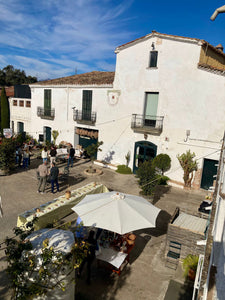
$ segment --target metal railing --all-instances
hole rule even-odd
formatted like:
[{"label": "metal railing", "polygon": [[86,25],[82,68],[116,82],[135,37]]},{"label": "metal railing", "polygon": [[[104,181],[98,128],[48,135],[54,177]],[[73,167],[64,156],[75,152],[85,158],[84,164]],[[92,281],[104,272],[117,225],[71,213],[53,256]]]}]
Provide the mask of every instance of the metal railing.
[{"label": "metal railing", "polygon": [[55,115],[55,109],[47,109],[43,107],[37,107],[37,116],[38,116],[44,119],[54,119]]},{"label": "metal railing", "polygon": [[74,110],[73,116],[73,120],[78,122],[85,123],[89,123],[94,124],[96,121],[97,114],[96,112],[80,110]]},{"label": "metal railing", "polygon": [[134,129],[146,129],[144,130],[152,129],[161,132],[163,127],[163,121],[164,117],[162,116],[154,116],[146,115],[132,114],[131,128]]}]

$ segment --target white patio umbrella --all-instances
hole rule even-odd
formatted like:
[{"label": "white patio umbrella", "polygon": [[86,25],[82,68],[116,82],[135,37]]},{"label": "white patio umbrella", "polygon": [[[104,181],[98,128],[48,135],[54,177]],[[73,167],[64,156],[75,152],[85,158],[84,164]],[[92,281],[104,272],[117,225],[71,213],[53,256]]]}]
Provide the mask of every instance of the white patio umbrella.
[{"label": "white patio umbrella", "polygon": [[146,200],[144,198],[132,195],[127,194],[123,194],[116,192],[107,192],[109,193],[94,194],[88,195],[75,206],[72,209],[79,215],[83,222],[84,226],[90,226],[109,230],[120,234],[124,234],[135,230],[152,227],[155,227],[156,218],[161,210],[151,204]]}]

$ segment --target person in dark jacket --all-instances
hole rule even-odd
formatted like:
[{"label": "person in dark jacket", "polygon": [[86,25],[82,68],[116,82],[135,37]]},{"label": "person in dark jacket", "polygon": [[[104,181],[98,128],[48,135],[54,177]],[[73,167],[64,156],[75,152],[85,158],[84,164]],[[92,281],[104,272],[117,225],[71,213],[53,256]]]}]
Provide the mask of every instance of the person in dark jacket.
[{"label": "person in dark jacket", "polygon": [[54,184],[56,184],[57,192],[59,192],[59,187],[58,180],[59,170],[55,163],[56,162],[52,162],[52,167],[50,172],[51,188],[51,193],[54,193]]},{"label": "person in dark jacket", "polygon": [[55,163],[56,157],[57,152],[55,147],[53,146],[51,146],[50,155],[50,163],[52,164],[54,161]]},{"label": "person in dark jacket", "polygon": [[73,167],[73,162],[75,153],[75,149],[73,147],[72,145],[69,152],[68,164],[68,168],[71,163],[71,167]]}]

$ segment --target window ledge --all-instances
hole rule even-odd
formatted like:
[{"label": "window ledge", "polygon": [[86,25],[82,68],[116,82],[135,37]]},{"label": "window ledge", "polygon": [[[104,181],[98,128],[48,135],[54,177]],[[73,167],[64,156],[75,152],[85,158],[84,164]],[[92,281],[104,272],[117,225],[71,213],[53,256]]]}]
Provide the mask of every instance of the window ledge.
[{"label": "window ledge", "polygon": [[145,69],[147,69],[150,70],[148,69],[155,70],[159,68],[157,67],[148,67]]}]

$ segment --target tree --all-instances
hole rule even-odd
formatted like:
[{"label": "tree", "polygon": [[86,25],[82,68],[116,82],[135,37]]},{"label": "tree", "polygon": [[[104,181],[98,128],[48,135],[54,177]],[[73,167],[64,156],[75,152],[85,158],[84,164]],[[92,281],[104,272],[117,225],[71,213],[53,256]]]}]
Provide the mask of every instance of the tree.
[{"label": "tree", "polygon": [[1,93],[1,129],[2,133],[4,128],[9,128],[10,126],[10,119],[9,108],[9,104],[6,95],[5,89],[3,86]]},{"label": "tree", "polygon": [[27,78],[25,71],[19,69],[15,69],[12,65],[9,65],[0,70],[0,86],[9,86],[23,84],[27,84],[37,82],[37,78],[36,77],[28,76]]},{"label": "tree", "polygon": [[161,154],[157,155],[153,160],[152,163],[155,168],[161,172],[161,175],[164,175],[164,172],[168,171],[170,169],[171,165],[171,161],[170,157],[166,154]]},{"label": "tree", "polygon": [[91,160],[92,164],[91,169],[93,166],[96,154],[98,151],[102,151],[102,149],[100,149],[100,146],[103,145],[103,141],[99,141],[101,142],[97,142],[95,145],[94,143],[90,145],[86,148],[86,151]]},{"label": "tree", "polygon": [[57,130],[53,130],[52,132],[53,142],[54,146],[55,145],[57,137],[58,137],[59,133]]},{"label": "tree", "polygon": [[3,170],[7,173],[14,168],[15,164],[15,141],[11,138],[9,139],[3,138],[0,148],[0,169]]},{"label": "tree", "polygon": [[184,172],[183,178],[184,180],[184,186],[190,188],[193,177],[193,172],[198,170],[197,162],[198,161],[194,160],[195,156],[195,153],[191,153],[190,149],[184,153],[180,155],[178,153],[177,157],[182,168]]},{"label": "tree", "polygon": [[139,179],[138,184],[139,182],[140,187],[142,190],[142,194],[147,195],[152,195],[158,183],[158,177],[155,171],[155,169],[151,161],[144,161],[137,171],[137,176]]}]

